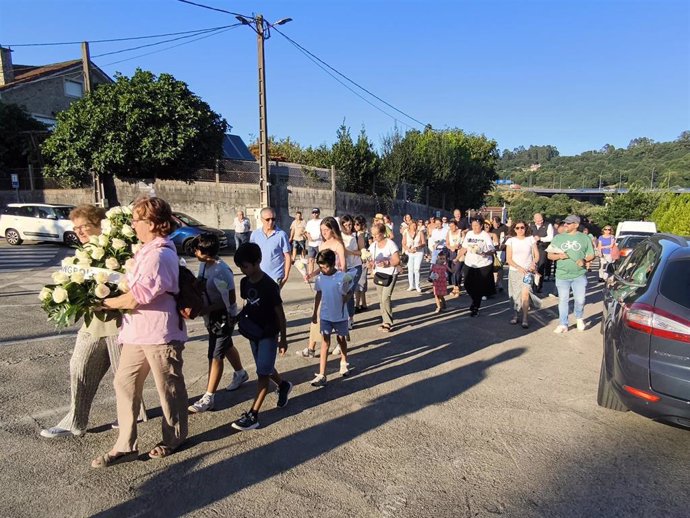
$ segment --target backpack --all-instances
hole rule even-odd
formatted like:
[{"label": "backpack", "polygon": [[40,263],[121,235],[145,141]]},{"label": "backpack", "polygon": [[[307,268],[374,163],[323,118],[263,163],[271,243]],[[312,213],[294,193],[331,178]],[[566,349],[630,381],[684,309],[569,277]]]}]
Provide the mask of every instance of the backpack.
[{"label": "backpack", "polygon": [[[204,291],[202,283],[186,266],[179,265],[178,293],[174,295],[180,316],[185,319],[194,319],[199,315],[205,306],[203,295]],[[180,319],[180,329],[183,323]]]}]

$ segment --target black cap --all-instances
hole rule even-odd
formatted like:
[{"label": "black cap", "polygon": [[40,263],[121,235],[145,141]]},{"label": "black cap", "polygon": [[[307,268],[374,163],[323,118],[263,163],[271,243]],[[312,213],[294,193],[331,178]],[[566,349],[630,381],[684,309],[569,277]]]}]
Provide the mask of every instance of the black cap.
[{"label": "black cap", "polygon": [[313,208],[311,212],[313,213],[311,214],[320,214],[320,209],[318,208]]}]

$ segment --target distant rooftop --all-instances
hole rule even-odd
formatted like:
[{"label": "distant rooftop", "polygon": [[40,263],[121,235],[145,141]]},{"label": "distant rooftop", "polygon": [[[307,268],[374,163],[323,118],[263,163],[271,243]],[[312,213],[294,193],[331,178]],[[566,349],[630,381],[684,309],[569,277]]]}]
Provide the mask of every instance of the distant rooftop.
[{"label": "distant rooftop", "polygon": [[256,159],[251,153],[246,145],[240,137],[236,135],[226,134],[223,143],[223,158],[227,159],[257,162]]}]

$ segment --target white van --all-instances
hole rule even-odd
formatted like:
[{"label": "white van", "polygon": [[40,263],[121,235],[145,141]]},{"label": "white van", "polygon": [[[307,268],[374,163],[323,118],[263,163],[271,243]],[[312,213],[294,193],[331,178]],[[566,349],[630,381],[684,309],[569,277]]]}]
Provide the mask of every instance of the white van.
[{"label": "white van", "polygon": [[69,246],[79,245],[79,241],[73,230],[73,225],[69,218],[69,212],[75,207],[71,205],[55,205],[35,203],[10,203],[0,216],[0,235],[4,236],[9,245],[19,245],[25,240],[61,242]]},{"label": "white van", "polygon": [[627,235],[654,235],[657,231],[656,225],[654,222],[644,221],[624,221],[618,223],[615,234],[616,241],[620,237]]}]

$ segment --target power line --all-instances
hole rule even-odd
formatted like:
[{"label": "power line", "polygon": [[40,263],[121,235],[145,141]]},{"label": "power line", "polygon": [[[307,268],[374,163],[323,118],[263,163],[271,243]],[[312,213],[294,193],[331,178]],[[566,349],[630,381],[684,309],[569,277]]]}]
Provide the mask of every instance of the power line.
[{"label": "power line", "polygon": [[[159,37],[175,36],[185,34],[198,33],[222,28],[228,26],[220,26],[209,28],[161,34],[153,35],[130,37],[94,40],[89,40],[89,43],[105,43],[126,41],[135,40],[161,38]],[[83,41],[72,41],[68,42],[55,42],[37,43],[15,44],[6,44],[7,47],[20,47],[43,46],[53,46],[66,45],[81,44]]]},{"label": "power line", "polygon": [[211,10],[228,14],[235,16],[249,17],[248,16],[218,8],[213,7],[202,4],[197,3],[187,0],[177,0],[180,2]]},{"label": "power line", "polygon": [[392,115],[373,103],[368,99],[348,85],[336,76],[306,52],[298,46],[295,47],[317,66],[355,95],[374,108],[397,122],[401,123],[410,129],[411,126]]},{"label": "power line", "polygon": [[426,124],[397,108],[346,76],[324,61],[290,38],[275,27],[270,27],[298,48],[346,80],[392,109],[418,124],[422,127],[426,127]]},{"label": "power line", "polygon": [[205,35],[198,38],[187,41],[173,45],[169,47],[164,48],[155,50],[150,52],[127,58],[106,64],[101,67],[105,67],[139,58],[154,54],[168,50],[197,41],[226,32],[235,28],[243,24],[235,24],[227,27]]},{"label": "power line", "polygon": [[185,35],[153,43],[146,44],[110,52],[100,54],[92,56],[92,58],[102,57],[136,50],[146,48],[184,39],[192,38],[201,34],[205,34],[237,26],[242,24],[238,23],[237,24],[202,30],[195,33]]}]

